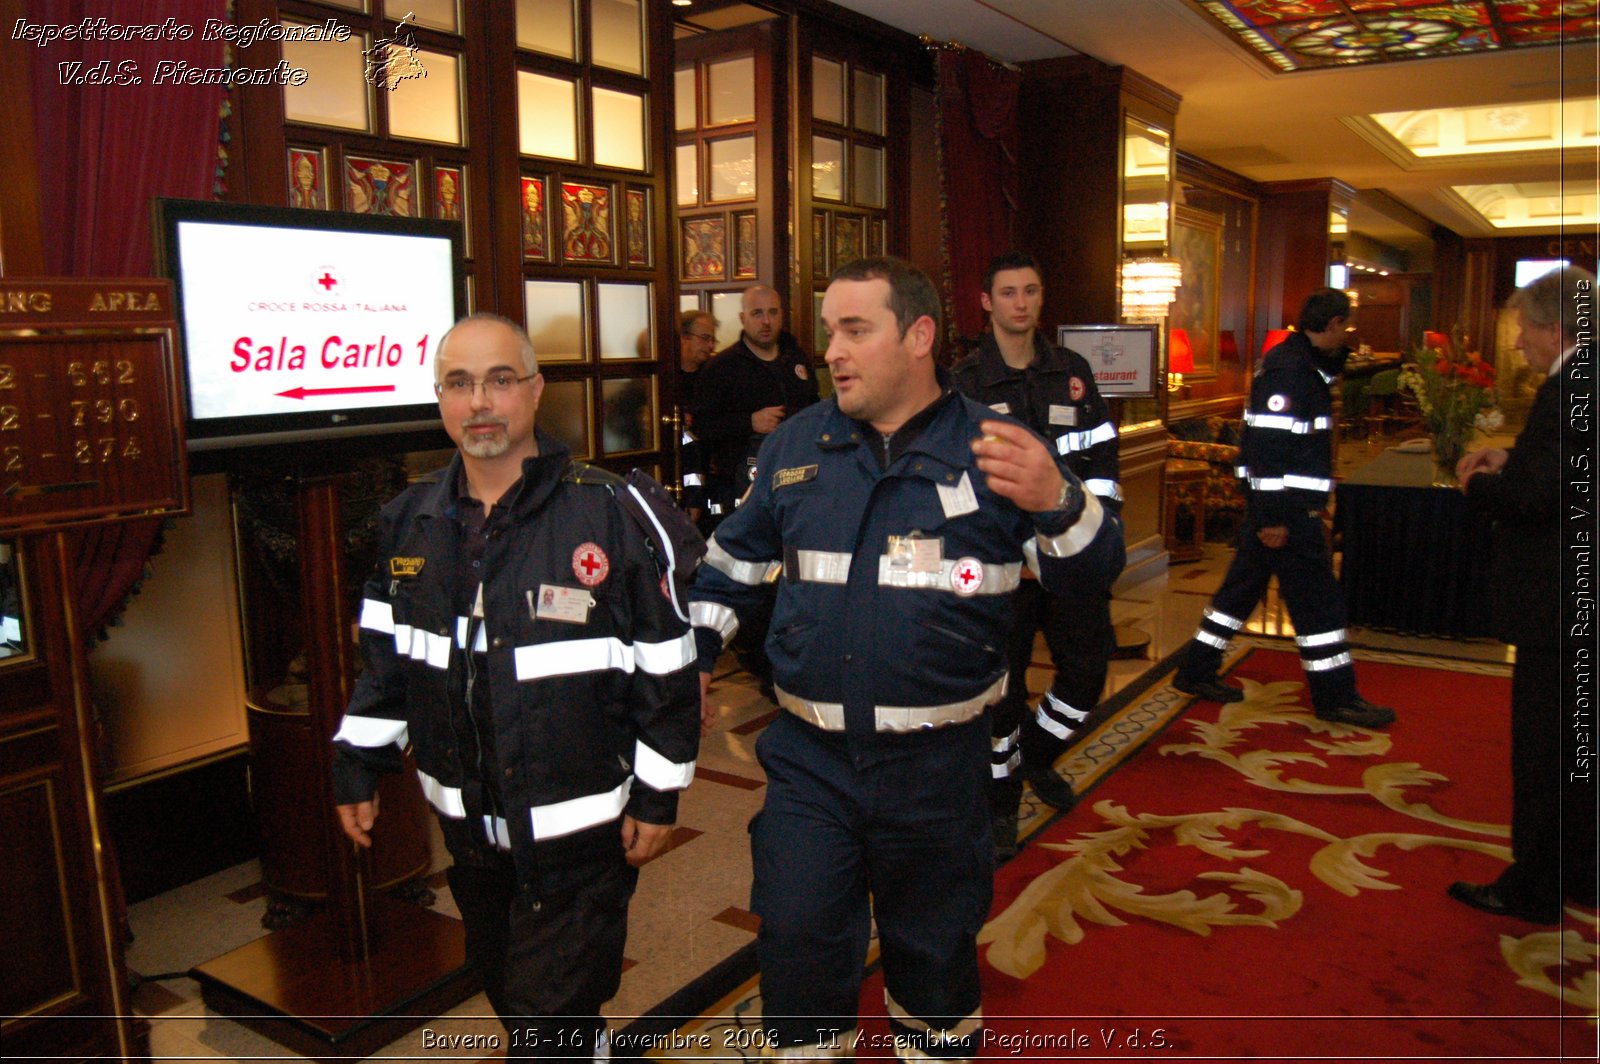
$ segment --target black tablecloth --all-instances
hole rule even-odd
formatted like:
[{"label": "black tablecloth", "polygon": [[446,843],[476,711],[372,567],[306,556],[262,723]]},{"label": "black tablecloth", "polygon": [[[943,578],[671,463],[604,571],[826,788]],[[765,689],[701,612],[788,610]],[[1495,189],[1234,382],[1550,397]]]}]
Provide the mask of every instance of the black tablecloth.
[{"label": "black tablecloth", "polygon": [[1343,547],[1341,580],[1350,624],[1393,629],[1416,634],[1461,637],[1490,636],[1488,587],[1489,523],[1468,510],[1465,497],[1455,488],[1433,487],[1434,465],[1432,455],[1387,451],[1337,485],[1334,529]]}]

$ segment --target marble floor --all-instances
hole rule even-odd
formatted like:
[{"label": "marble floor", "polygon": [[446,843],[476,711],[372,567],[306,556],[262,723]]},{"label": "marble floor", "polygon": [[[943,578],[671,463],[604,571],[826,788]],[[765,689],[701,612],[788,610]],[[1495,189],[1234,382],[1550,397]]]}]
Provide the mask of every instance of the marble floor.
[{"label": "marble floor", "polygon": [[[620,1028],[755,940],[756,919],[749,911],[750,861],[746,825],[763,800],[764,778],[753,751],[760,730],[778,712],[728,655],[724,657],[711,689],[718,716],[703,741],[694,785],[685,793],[671,848],[644,868],[631,911],[626,967],[620,992],[606,1010]],[[128,916],[134,937],[127,950],[128,965],[137,978],[135,1009],[150,1021],[153,1053],[158,1058],[233,1061],[300,1058],[267,1038],[207,1009],[187,969],[264,934],[259,922],[266,904],[255,862],[248,862],[132,906]],[[1190,638],[1233,553],[1224,544],[1207,544],[1204,557],[1117,592],[1113,604],[1114,623],[1149,637],[1142,656],[1112,661],[1106,698],[1126,687]],[[481,993],[368,1058],[375,1060],[475,1060],[496,1055],[479,1050],[439,1049],[440,1034],[500,1036],[502,1029]],[[1272,636],[1293,634],[1273,593],[1246,625],[1253,634]],[[1437,642],[1355,630],[1351,642],[1391,649],[1437,648]],[[1381,450],[1382,441],[1346,443],[1341,452],[1341,473]],[[1507,650],[1497,643],[1451,643],[1451,653],[1505,661]],[[436,911],[456,915],[440,870],[448,861],[435,841]],[[1029,677],[1030,692],[1042,693],[1051,677],[1047,654],[1040,644]]]}]

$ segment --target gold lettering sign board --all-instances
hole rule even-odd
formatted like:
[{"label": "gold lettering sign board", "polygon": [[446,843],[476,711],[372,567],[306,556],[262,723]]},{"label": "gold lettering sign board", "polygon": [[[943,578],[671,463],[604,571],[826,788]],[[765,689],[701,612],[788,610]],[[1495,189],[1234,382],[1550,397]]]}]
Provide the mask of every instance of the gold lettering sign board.
[{"label": "gold lettering sign board", "polygon": [[145,516],[187,513],[189,504],[177,374],[170,284],[162,279],[0,279],[0,535],[46,530]]}]

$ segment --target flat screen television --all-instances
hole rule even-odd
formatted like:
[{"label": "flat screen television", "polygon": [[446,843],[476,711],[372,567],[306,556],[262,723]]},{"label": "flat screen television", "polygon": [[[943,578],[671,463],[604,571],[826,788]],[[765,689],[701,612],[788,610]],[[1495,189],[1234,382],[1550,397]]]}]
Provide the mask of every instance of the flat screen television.
[{"label": "flat screen television", "polygon": [[432,388],[434,347],[464,309],[460,223],[454,222],[195,201],[157,200],[158,243],[167,274],[174,282],[186,403],[188,449],[196,452],[438,428],[438,408]]}]

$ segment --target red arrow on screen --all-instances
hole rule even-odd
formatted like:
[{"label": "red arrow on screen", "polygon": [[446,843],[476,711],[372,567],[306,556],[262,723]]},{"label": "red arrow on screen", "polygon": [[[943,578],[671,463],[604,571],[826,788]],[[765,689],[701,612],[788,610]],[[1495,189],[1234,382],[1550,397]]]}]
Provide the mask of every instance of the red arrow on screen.
[{"label": "red arrow on screen", "polygon": [[350,394],[380,392],[391,392],[396,390],[394,385],[382,385],[380,386],[368,386],[329,388],[309,388],[297,387],[277,394],[278,396],[300,400],[309,397],[329,395]]}]

